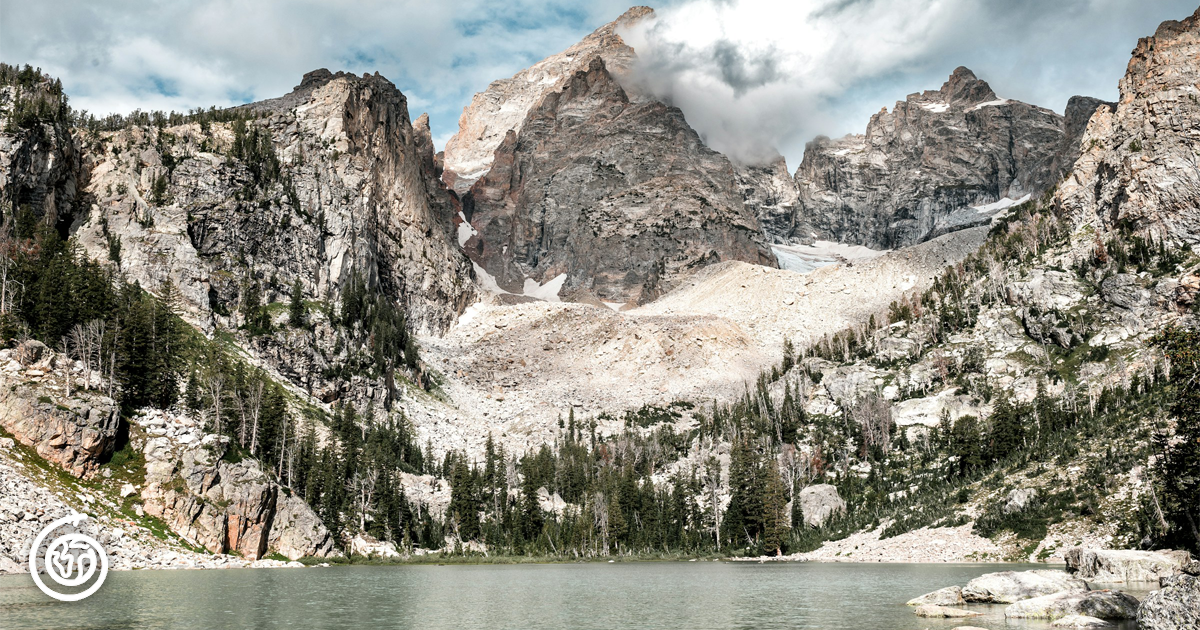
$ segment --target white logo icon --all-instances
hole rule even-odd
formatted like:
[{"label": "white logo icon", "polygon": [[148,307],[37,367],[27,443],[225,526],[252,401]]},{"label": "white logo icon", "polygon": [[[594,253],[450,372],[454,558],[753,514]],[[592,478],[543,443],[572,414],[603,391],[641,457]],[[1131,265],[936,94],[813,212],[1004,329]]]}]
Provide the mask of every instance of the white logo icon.
[{"label": "white logo icon", "polygon": [[79,593],[60,593],[44,584],[36,562],[44,540],[54,530],[66,524],[77,525],[88,517],[83,514],[75,514],[55,521],[41,531],[34,540],[30,553],[30,573],[36,585],[47,595],[60,601],[71,602],[82,600],[94,594],[105,581],[108,570],[108,559],[104,550],[96,540],[82,533],[71,533],[60,536],[51,541],[46,549],[43,562],[43,570],[56,583],[65,587],[77,587],[85,584],[95,576],[99,567],[99,576],[89,588]]}]

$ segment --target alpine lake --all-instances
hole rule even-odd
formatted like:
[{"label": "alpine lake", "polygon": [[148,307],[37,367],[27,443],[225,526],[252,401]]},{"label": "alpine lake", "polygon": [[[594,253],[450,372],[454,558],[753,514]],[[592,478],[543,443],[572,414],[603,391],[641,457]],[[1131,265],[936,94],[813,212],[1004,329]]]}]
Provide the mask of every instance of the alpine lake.
[{"label": "alpine lake", "polygon": [[[7,630],[105,629],[160,629],[205,630],[230,628],[453,630],[494,629],[680,629],[947,630],[963,624],[991,629],[1017,628],[1051,630],[1049,621],[1005,620],[1002,605],[968,605],[985,616],[968,619],[926,619],[916,617],[906,600],[989,572],[1044,568],[1048,565],[785,563],[698,561],[691,562],[596,562],[569,564],[337,566],[302,569],[255,569],[111,572],[100,591],[84,602],[60,603],[39,592],[28,575],[0,576],[0,628]],[[1112,626],[1116,630],[1134,630],[1133,621]],[[1140,599],[1146,593],[1130,589]]]}]

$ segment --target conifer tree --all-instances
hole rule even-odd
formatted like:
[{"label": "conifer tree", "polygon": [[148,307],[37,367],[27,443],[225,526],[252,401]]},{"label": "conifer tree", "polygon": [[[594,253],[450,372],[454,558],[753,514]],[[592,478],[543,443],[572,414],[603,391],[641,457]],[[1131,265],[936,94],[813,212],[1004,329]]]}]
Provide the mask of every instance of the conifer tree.
[{"label": "conifer tree", "polygon": [[790,532],[789,522],[790,516],[786,510],[787,498],[786,488],[778,468],[773,459],[769,458],[764,467],[763,526],[763,550],[774,555],[782,555],[784,546]]},{"label": "conifer tree", "polygon": [[1165,537],[1168,543],[1200,551],[1200,332],[1172,326],[1155,337],[1155,344],[1162,348],[1170,363],[1170,385],[1173,395],[1170,411],[1176,422],[1174,436],[1160,435],[1155,442],[1160,453],[1155,466],[1156,475],[1161,486],[1161,507],[1170,528]]},{"label": "conifer tree", "polygon": [[302,328],[307,325],[305,314],[305,308],[303,298],[303,289],[300,281],[297,277],[293,284],[289,304],[289,324],[293,327]]}]

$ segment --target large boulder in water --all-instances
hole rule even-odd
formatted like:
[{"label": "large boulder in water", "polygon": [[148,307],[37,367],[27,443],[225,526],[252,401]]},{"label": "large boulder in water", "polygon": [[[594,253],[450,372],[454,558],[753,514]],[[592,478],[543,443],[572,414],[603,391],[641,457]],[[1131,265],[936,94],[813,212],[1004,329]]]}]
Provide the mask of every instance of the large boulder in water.
[{"label": "large boulder in water", "polygon": [[846,503],[840,496],[835,486],[828,484],[819,484],[806,487],[799,492],[797,499],[800,503],[805,525],[812,527],[822,527],[833,515],[845,513]]},{"label": "large boulder in water", "polygon": [[962,597],[966,602],[989,603],[1012,603],[1032,598],[1068,591],[1087,591],[1088,587],[1085,581],[1071,576],[1064,571],[1054,570],[1033,570],[1021,572],[1009,571],[986,574],[970,581],[962,590]]},{"label": "large boulder in water", "polygon": [[1139,630],[1194,630],[1200,627],[1200,578],[1193,575],[1182,574],[1165,578],[1161,582],[1162,589],[1149,593],[1137,611],[1137,619]]},{"label": "large boulder in water", "polygon": [[962,588],[958,586],[950,586],[921,596],[908,601],[906,605],[913,606],[929,605],[947,606],[964,604],[965,602],[962,596]]},{"label": "large boulder in water", "polygon": [[1055,620],[1072,615],[1079,615],[1108,620],[1133,619],[1137,616],[1139,602],[1132,595],[1116,590],[1101,590],[1097,591],[1067,591],[1028,599],[1012,604],[1005,609],[1005,618],[1026,618]]},{"label": "large boulder in water", "polygon": [[1175,574],[1191,559],[1187,551],[1161,551],[1109,550],[1074,548],[1065,554],[1067,571],[1077,577],[1091,581],[1107,583],[1146,582],[1157,582],[1162,578]]}]

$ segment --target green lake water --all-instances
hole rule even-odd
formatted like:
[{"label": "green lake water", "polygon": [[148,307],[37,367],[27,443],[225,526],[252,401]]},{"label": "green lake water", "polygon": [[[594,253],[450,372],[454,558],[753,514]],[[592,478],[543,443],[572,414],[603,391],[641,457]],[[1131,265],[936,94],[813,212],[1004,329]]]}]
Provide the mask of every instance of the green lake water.
[{"label": "green lake water", "polygon": [[[948,630],[958,625],[1049,630],[1049,622],[1003,620],[1003,606],[971,606],[987,616],[964,621],[917,618],[904,602],[915,596],[949,585],[962,584],[983,573],[1011,569],[1048,568],[1044,565],[986,565],[683,562],[677,563],[595,563],[547,565],[355,566],[302,569],[113,572],[99,593],[80,603],[59,603],[39,592],[28,575],[0,577],[0,630],[105,629],[196,629],[244,628],[449,630],[496,629],[690,629]],[[1132,622],[1115,628],[1132,630]]]}]

